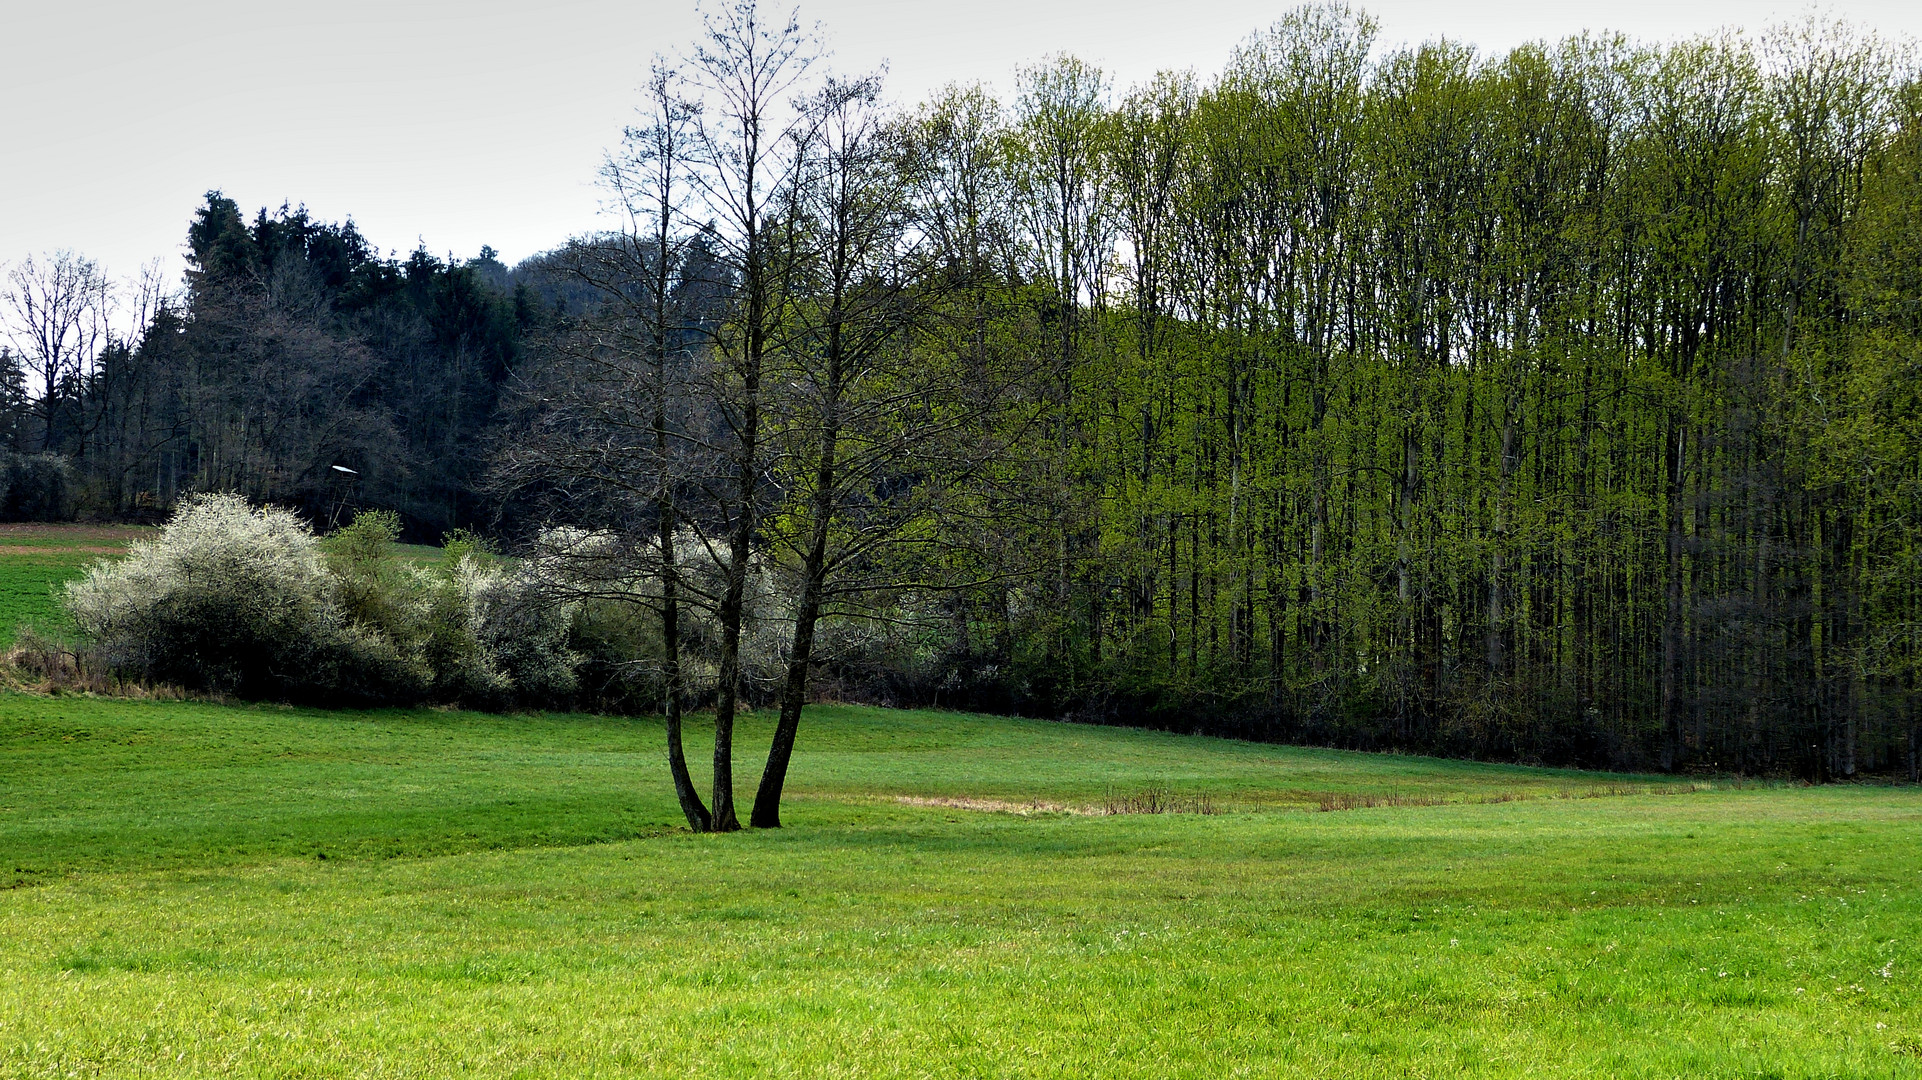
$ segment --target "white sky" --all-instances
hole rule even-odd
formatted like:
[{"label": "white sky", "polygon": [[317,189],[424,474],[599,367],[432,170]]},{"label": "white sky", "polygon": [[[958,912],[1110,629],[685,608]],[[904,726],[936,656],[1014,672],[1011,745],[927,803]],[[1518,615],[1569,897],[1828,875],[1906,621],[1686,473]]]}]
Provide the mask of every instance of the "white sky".
[{"label": "white sky", "polygon": [[[161,0],[0,0],[0,262],[62,247],[81,251],[123,277],[156,255],[177,272],[187,220],[207,189],[221,188],[247,211],[292,200],[328,221],[352,216],[375,245],[470,257],[489,243],[511,262],[596,226],[596,165],[630,115],[651,54],[689,43],[698,24],[690,0]],[[946,82],[983,80],[1008,93],[1015,67],[1060,50],[1100,63],[1122,87],[1168,67],[1218,71],[1233,45],[1291,5],[1237,0],[979,0],[933,4],[863,0],[802,0],[802,17],[824,23],[838,69],[863,71],[888,60],[891,97],[912,102]],[[1660,41],[1732,25],[1753,31],[1808,9],[1788,0],[1618,0],[1605,4],[1525,0],[1376,0],[1362,5],[1381,22],[1386,45],[1449,36],[1493,53],[1527,40],[1605,29]],[[1823,10],[1888,36],[1922,38],[1922,1],[1832,0]]]}]

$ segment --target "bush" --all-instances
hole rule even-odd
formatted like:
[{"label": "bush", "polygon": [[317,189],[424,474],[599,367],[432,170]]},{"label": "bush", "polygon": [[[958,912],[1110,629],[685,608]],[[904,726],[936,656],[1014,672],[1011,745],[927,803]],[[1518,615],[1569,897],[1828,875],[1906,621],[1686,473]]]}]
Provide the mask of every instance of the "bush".
[{"label": "bush", "polygon": [[27,455],[0,451],[0,522],[52,522],[73,520],[76,509],[75,485],[71,467],[66,458],[53,454]]},{"label": "bush", "polygon": [[237,494],[196,497],[182,504],[156,540],[136,543],[123,561],[96,564],[67,588],[67,607],[114,671],[195,689],[259,698],[358,696],[370,679],[389,682],[396,658],[369,634],[350,632],[313,533],[293,513],[271,508],[253,509]]},{"label": "bush", "polygon": [[661,710],[665,691],[664,664],[665,651],[659,614],[649,606],[620,599],[595,598],[582,602],[576,609],[569,635],[569,647],[582,657],[575,670],[578,682],[577,696],[583,706],[597,711],[620,714],[653,713]]},{"label": "bush", "polygon": [[[577,690],[592,707],[614,711],[654,711],[661,705],[664,650],[658,604],[663,593],[657,554],[650,545],[637,550],[612,533],[566,528],[543,530],[521,569],[533,594],[575,598],[567,647],[574,655]],[[722,632],[712,601],[724,591],[725,558],[688,529],[676,537],[681,559],[681,664],[685,694],[693,701],[711,698],[718,689]],[[744,601],[740,651],[741,689],[746,699],[757,704],[774,700],[784,677],[793,618],[772,561],[756,555],[750,566]]]},{"label": "bush", "polygon": [[389,513],[365,513],[332,537],[320,541],[302,520],[285,510],[251,507],[238,495],[200,496],[183,504],[154,541],[137,543],[123,561],[99,563],[67,588],[66,605],[109,669],[123,676],[249,698],[368,704],[440,700],[493,708],[515,703],[563,705],[574,688],[575,655],[565,647],[571,608],[547,600],[526,573],[506,567],[470,542],[451,544],[446,562],[436,570],[409,566],[392,553],[399,522]]},{"label": "bush", "polygon": [[559,702],[570,699],[579,684],[575,670],[582,657],[568,647],[574,605],[557,598],[524,563],[509,571],[496,561],[472,553],[461,557],[452,570],[454,585],[466,613],[468,631],[493,674],[509,695],[519,700]]},{"label": "bush", "polygon": [[[466,534],[449,534],[438,566],[415,566],[394,554],[400,521],[389,512],[368,512],[323,540],[290,511],[252,507],[239,495],[212,495],[185,501],[154,540],[133,545],[125,560],[97,564],[67,588],[66,603],[102,670],[124,680],[261,699],[357,704],[447,702],[482,708],[588,706],[619,711],[652,711],[660,706],[663,647],[659,624],[657,571],[606,534],[550,529],[527,559],[503,560]],[[769,562],[757,558],[749,577],[741,652],[743,689],[751,701],[770,701],[783,678],[791,619]],[[717,689],[721,633],[717,618],[697,598],[721,592],[723,569],[690,535],[683,538],[688,602],[683,611],[683,674],[689,699],[709,698]],[[823,646],[837,659],[878,653],[875,642],[824,625]]]}]

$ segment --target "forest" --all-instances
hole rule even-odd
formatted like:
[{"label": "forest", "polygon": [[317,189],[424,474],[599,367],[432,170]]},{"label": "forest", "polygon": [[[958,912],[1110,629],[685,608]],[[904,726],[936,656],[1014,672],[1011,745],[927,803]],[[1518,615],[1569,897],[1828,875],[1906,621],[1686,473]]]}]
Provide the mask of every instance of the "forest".
[{"label": "forest", "polygon": [[1649,44],[1601,34],[1488,55],[1449,41],[1389,47],[1363,12],[1336,3],[1293,9],[1210,74],[1173,73],[1127,88],[1069,55],[1025,69],[1007,101],[972,85],[899,107],[878,78],[830,72],[819,33],[744,4],[712,12],[706,38],[657,66],[603,172],[608,225],[527,261],[384,254],[353,226],[209,195],[186,228],[187,279],[116,290],[96,264],[69,252],[16,262],[1,289],[0,431],[9,446],[7,515],[158,520],[193,493],[235,492],[333,530],[367,510],[392,511],[407,538],[481,543],[554,572],[546,585],[585,611],[624,602],[650,623],[620,640],[652,689],[637,708],[668,713],[684,810],[711,825],[678,759],[681,709],[715,709],[718,765],[738,700],[781,706],[774,756],[784,770],[803,701],[823,695],[1339,746],[1618,769],[1918,779],[1922,719],[1922,78],[1912,54],[1857,28],[1813,19],[1761,33]]}]

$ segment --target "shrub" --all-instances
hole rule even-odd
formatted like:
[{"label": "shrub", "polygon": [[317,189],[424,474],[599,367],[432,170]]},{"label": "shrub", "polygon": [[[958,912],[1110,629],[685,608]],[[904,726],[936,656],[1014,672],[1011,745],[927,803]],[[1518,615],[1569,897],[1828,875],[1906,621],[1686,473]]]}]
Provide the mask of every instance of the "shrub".
[{"label": "shrub", "polygon": [[655,712],[661,709],[665,687],[663,659],[665,652],[658,612],[636,603],[613,599],[595,598],[583,602],[576,608],[568,640],[570,648],[582,657],[576,669],[577,697],[584,707],[604,712],[626,714]]},{"label": "shrub", "polygon": [[508,570],[494,560],[468,553],[453,567],[453,578],[467,615],[469,631],[490,670],[504,683],[504,691],[519,701],[556,703],[571,698],[578,684],[575,669],[582,657],[568,647],[574,605],[553,593],[527,563]]},{"label": "shrub", "polygon": [[[656,552],[627,545],[613,533],[560,528],[544,530],[521,567],[535,595],[575,599],[568,647],[575,655],[577,682],[593,706],[618,710],[653,710],[659,707],[664,646],[660,631],[659,602],[663,592]],[[690,529],[675,539],[680,554],[682,665],[685,693],[696,701],[717,691],[723,630],[712,605],[725,587],[725,553],[708,546]],[[742,692],[752,702],[772,701],[784,677],[792,615],[772,561],[756,555],[750,565],[744,598],[740,660]]]},{"label": "shrub", "polygon": [[525,567],[507,567],[470,538],[451,537],[443,564],[431,569],[408,565],[392,552],[400,522],[389,512],[366,512],[324,541],[287,510],[251,507],[238,495],[200,496],[183,504],[154,541],[135,544],[125,560],[97,564],[67,588],[66,605],[109,669],[124,676],[250,698],[360,703],[462,702],[478,707],[566,704],[574,691],[579,656],[567,646],[572,606],[552,596]]},{"label": "shrub", "polygon": [[97,564],[67,588],[66,606],[113,670],[184,687],[255,698],[354,698],[380,700],[402,688],[405,666],[389,643],[349,626],[336,597],[336,589],[311,530],[291,512],[272,508],[251,508],[239,495],[210,495],[184,501],[156,540],[136,543],[124,560]]},{"label": "shrub", "polygon": [[0,451],[0,522],[48,522],[73,520],[76,508],[76,492],[71,466],[65,458],[54,454],[27,455]]}]

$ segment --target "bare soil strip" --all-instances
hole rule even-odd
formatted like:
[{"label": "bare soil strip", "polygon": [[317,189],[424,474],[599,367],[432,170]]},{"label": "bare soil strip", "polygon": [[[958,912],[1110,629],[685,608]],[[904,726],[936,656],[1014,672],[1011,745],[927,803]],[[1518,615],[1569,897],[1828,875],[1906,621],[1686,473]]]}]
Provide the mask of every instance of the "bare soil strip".
[{"label": "bare soil strip", "polygon": [[960,797],[934,797],[896,796],[893,801],[905,805],[961,809],[977,811],[1010,813],[1022,816],[1043,813],[1086,815],[1100,815],[1103,811],[1096,807],[1068,805],[1034,800],[1026,802]]}]

